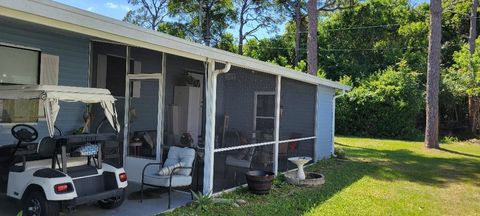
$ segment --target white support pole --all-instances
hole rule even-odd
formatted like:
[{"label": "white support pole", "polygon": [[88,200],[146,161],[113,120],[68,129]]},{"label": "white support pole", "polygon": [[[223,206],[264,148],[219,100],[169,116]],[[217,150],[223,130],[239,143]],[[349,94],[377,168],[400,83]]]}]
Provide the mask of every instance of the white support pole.
[{"label": "white support pole", "polygon": [[215,131],[216,107],[216,99],[217,79],[217,75],[215,72],[215,62],[207,59],[208,65],[207,73],[206,104],[206,114],[205,137],[205,143],[204,166],[203,189],[203,194],[206,195],[213,192],[214,159]]},{"label": "white support pole", "polygon": [[166,54],[162,53],[161,78],[157,81],[159,81],[158,86],[159,84],[158,95],[158,111],[157,116],[158,114],[157,125],[157,144],[156,155],[157,161],[163,162],[163,149],[164,141],[163,143],[164,131],[164,121],[165,99],[165,88],[166,66]]},{"label": "white support pole", "polygon": [[125,78],[126,76],[125,83],[125,96],[124,117],[124,126],[123,131],[124,129],[123,150],[123,166],[125,166],[126,158],[126,157],[128,153],[128,142],[129,136],[128,138],[129,132],[129,116],[130,88],[130,82],[128,78],[127,77],[130,72],[130,47],[126,45],[126,59],[125,57],[126,63],[126,71]]},{"label": "white support pole", "polygon": [[315,119],[314,132],[316,139],[315,137],[314,144],[314,158],[314,162],[317,162],[319,159],[319,155],[318,153],[319,149],[320,141],[318,138],[318,130],[320,126],[319,112],[320,106],[319,108],[320,90],[318,85],[316,86],[315,105]]},{"label": "white support pole", "polygon": [[275,136],[274,153],[273,151],[274,157],[273,172],[274,172],[276,176],[278,172],[278,168],[279,160],[278,162],[279,146],[279,142],[280,138],[279,136],[280,124],[281,104],[281,78],[283,78],[279,75],[277,75],[276,84],[276,90],[275,111]]}]

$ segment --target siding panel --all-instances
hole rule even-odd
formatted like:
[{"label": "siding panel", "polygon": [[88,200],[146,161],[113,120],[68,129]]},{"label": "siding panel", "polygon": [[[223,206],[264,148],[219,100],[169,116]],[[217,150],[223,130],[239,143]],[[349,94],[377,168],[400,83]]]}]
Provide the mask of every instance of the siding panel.
[{"label": "siding panel", "polygon": [[317,107],[318,113],[316,119],[316,131],[317,135],[316,144],[316,159],[318,160],[328,158],[331,156],[332,140],[332,107],[332,100],[335,92],[334,89],[328,87],[318,86],[317,89],[317,100],[318,98]]},{"label": "siding panel", "polygon": [[[0,43],[5,43],[41,49],[43,53],[59,56],[60,60],[59,69],[59,85],[86,87],[88,83],[89,39],[83,36],[59,31],[54,29],[3,18],[0,18]],[[82,117],[84,106],[79,103],[60,103],[61,109],[57,122],[57,126],[62,129],[64,133],[69,133],[83,125]],[[0,145],[13,143],[16,140],[11,136],[10,131],[11,125],[0,125]],[[40,121],[36,127],[39,131],[40,137],[47,136],[46,121]]]}]

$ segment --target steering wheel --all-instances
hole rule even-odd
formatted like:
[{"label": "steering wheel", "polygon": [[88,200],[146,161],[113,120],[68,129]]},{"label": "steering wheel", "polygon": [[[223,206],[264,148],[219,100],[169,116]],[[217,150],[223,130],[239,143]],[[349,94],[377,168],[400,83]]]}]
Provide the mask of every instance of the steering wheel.
[{"label": "steering wheel", "polygon": [[22,142],[31,142],[37,139],[38,137],[38,131],[33,127],[29,125],[23,124],[18,124],[13,127],[12,126],[11,132],[14,137],[18,140]]}]

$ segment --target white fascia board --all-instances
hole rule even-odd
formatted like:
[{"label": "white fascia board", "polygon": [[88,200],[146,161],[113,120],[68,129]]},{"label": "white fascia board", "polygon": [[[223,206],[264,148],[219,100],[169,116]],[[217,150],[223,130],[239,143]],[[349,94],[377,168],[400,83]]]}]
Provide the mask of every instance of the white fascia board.
[{"label": "white fascia board", "polygon": [[55,2],[48,0],[0,0],[0,16],[4,16],[74,32],[126,44],[168,53],[202,61],[206,61],[207,58],[222,62],[229,62],[236,66],[262,72],[278,75],[312,84],[321,85],[349,91],[350,87],[336,82],[293,70],[269,63],[221,50],[199,44],[158,32],[150,30],[131,24]]}]

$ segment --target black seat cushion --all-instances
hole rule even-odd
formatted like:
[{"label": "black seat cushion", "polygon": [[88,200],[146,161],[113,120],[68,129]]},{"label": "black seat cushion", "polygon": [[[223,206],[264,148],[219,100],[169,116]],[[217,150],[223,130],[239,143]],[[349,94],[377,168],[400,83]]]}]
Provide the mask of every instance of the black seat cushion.
[{"label": "black seat cushion", "polygon": [[34,172],[33,176],[37,177],[46,178],[56,178],[63,177],[67,176],[63,173],[57,170],[52,169],[48,168],[43,168],[45,169],[36,170],[38,171]]},{"label": "black seat cushion", "polygon": [[70,177],[74,178],[87,176],[99,174],[96,168],[92,166],[88,165],[81,165],[83,166],[69,167],[67,169],[67,173]]}]

